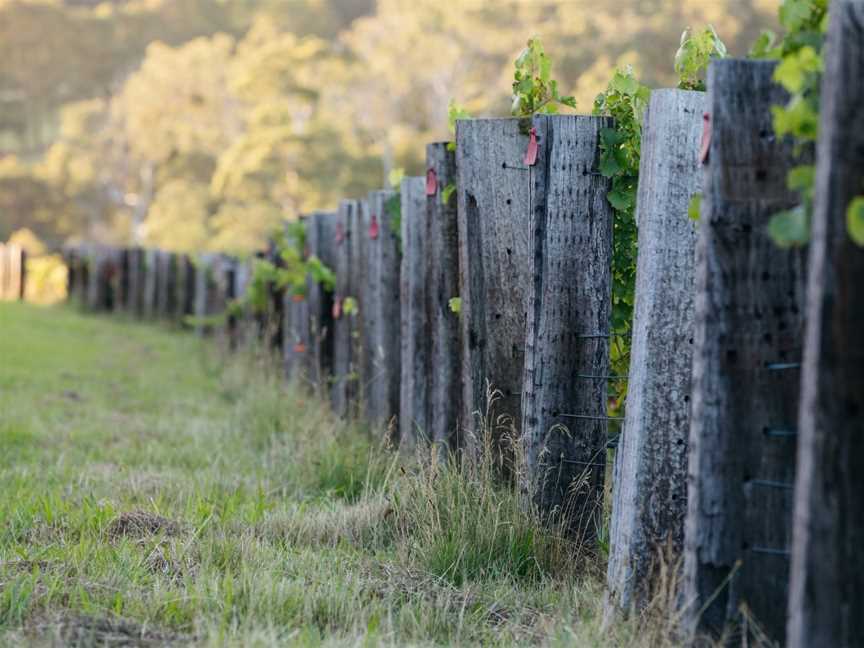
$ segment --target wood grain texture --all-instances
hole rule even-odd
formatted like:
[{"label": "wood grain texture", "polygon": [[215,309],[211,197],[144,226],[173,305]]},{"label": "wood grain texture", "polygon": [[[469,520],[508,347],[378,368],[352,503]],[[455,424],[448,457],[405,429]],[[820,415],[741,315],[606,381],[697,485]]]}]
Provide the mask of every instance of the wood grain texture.
[{"label": "wood grain texture", "polygon": [[600,130],[614,125],[611,119],[602,117],[538,115],[532,120],[540,150],[536,164],[530,167],[529,211],[521,226],[530,230],[532,242],[527,287],[528,312],[525,345],[521,430],[525,464],[523,487],[547,521],[566,524],[572,536],[592,540],[601,524],[607,436],[607,380],[584,377],[609,374],[608,338],[583,337],[609,329],[611,314],[611,263],[613,211],[606,198],[611,182],[598,173]]},{"label": "wood grain texture", "polygon": [[864,193],[864,25],[864,3],[860,0],[837,0],[832,3],[825,55],[814,213],[810,248],[806,335],[799,421],[799,444],[787,646],[794,648],[833,646],[840,648],[864,647],[864,436],[864,302],[860,287],[864,271],[864,250],[851,241],[846,230],[846,209],[851,199]]},{"label": "wood grain texture", "polygon": [[643,123],[636,217],[639,227],[635,299],[625,420],[615,459],[607,584],[609,611],[641,609],[649,602],[658,550],[670,550],[678,556],[683,549],[684,523],[686,508],[687,442],[689,432],[694,312],[693,288],[696,229],[687,212],[691,196],[700,189],[702,173],[698,156],[706,94],[679,90],[654,90]]},{"label": "wood grain texture", "polygon": [[360,208],[357,200],[342,200],[337,211],[334,231],[336,284],[334,299],[338,303],[339,316],[334,319],[333,332],[333,382],[331,393],[333,408],[337,415],[345,418],[349,413],[349,403],[353,402],[356,389],[356,379],[350,375],[352,365],[352,322],[350,317],[341,312],[345,298],[351,296],[350,272],[352,267],[351,253],[352,249],[350,238],[354,234],[350,230],[351,214]]},{"label": "wood grain texture", "polygon": [[452,193],[446,203],[442,201],[442,193],[449,184],[455,186],[457,179],[455,151],[449,151],[447,143],[428,144],[426,151],[427,168],[434,170],[437,180],[437,192],[425,198],[427,251],[426,258],[426,290],[428,327],[431,340],[429,362],[428,393],[429,407],[427,435],[434,442],[452,450],[460,448],[459,423],[462,412],[462,394],[460,316],[450,311],[449,300],[459,296],[459,244],[456,193]]},{"label": "wood grain texture", "polygon": [[708,107],[712,121],[710,155],[703,177],[704,194],[696,260],[696,309],[688,479],[688,508],[685,526],[684,588],[689,629],[717,633],[725,626],[741,622],[740,606],[745,605],[773,640],[784,641],[789,562],[784,552],[790,548],[795,454],[795,439],[777,432],[794,427],[797,415],[803,325],[804,259],[801,251],[781,249],[773,243],[766,230],[771,215],[798,204],[799,198],[787,188],[786,177],[793,160],[791,144],[774,136],[770,106],[786,102],[786,93],[772,82],[774,62],[727,60],[712,63],[708,76]]},{"label": "wood grain texture", "polygon": [[[317,387],[323,385],[332,372],[333,353],[333,322],[332,315],[333,293],[310,277],[308,286],[309,320],[311,343],[311,349],[307,357],[307,374]],[[335,229],[336,213],[316,212],[310,216],[307,231],[307,242],[311,254],[317,256],[325,266],[335,272]]]},{"label": "wood grain texture", "polygon": [[427,308],[427,258],[430,252],[427,241],[425,177],[407,177],[402,180],[400,189],[402,254],[400,276],[401,338],[401,373],[399,419],[401,448],[409,449],[426,440],[429,428],[429,388],[431,333]]},{"label": "wood grain texture", "polygon": [[[529,222],[531,211],[531,187],[529,170],[523,162],[528,140],[517,119],[458,120],[456,129],[458,178],[457,182],[462,353],[464,440],[473,453],[483,446],[482,437],[488,434],[495,447],[502,448],[506,439],[514,434],[521,420],[521,391],[524,361],[525,329],[532,249]],[[501,395],[492,402],[488,399],[489,385]],[[501,459],[506,462],[506,451]]]},{"label": "wood grain texture", "polygon": [[368,307],[374,309],[374,328],[370,334],[372,371],[366,414],[370,423],[376,426],[386,425],[392,442],[398,442],[398,418],[400,394],[401,362],[400,323],[401,318],[400,297],[400,280],[401,258],[398,221],[400,206],[398,193],[388,190],[371,191],[368,197],[370,215],[375,216],[378,222],[379,235],[373,239],[368,239],[369,276],[371,301]]}]

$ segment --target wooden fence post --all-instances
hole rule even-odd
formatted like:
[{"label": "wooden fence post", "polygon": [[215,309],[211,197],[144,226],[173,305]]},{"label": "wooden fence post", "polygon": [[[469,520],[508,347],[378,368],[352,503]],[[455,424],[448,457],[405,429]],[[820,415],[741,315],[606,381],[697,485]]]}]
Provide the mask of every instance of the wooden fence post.
[{"label": "wooden fence post", "polygon": [[348,417],[350,404],[354,401],[356,390],[356,379],[351,374],[353,364],[351,355],[353,347],[352,343],[353,317],[344,313],[345,298],[350,297],[351,281],[350,273],[353,266],[351,256],[352,248],[350,238],[355,234],[350,229],[352,218],[351,214],[360,208],[357,200],[342,200],[340,204],[336,216],[334,235],[337,280],[332,313],[334,321],[333,332],[333,383],[331,395],[334,410],[340,417]]},{"label": "wooden fence post", "polygon": [[525,465],[523,486],[545,518],[565,525],[571,535],[594,539],[601,520],[607,437],[607,413],[609,364],[608,337],[611,315],[611,270],[613,211],[606,197],[611,183],[599,173],[601,129],[613,126],[610,117],[538,116],[533,118],[532,131],[539,147],[535,165],[529,167],[529,219],[521,225],[531,238],[527,295],[528,304],[521,420]]},{"label": "wooden fence post", "polygon": [[148,319],[153,318],[155,314],[158,285],[158,254],[157,250],[151,249],[144,249],[143,275],[142,316]]},{"label": "wooden fence post", "polygon": [[638,224],[638,252],[634,314],[625,420],[615,459],[610,537],[611,549],[607,573],[607,613],[642,609],[649,600],[659,550],[668,548],[675,557],[682,552],[686,509],[687,442],[689,432],[694,308],[693,283],[696,236],[695,223],[687,215],[690,198],[700,189],[702,176],[698,155],[705,103],[705,93],[677,90],[654,90],[644,119],[636,216]]},{"label": "wooden fence post", "polygon": [[426,290],[428,327],[430,338],[428,391],[429,407],[427,436],[443,449],[455,450],[460,446],[459,428],[462,411],[462,393],[460,315],[451,311],[450,300],[459,296],[459,243],[455,188],[457,180],[455,151],[448,150],[448,143],[434,143],[426,146],[427,173],[425,215],[427,248],[426,259]]},{"label": "wooden fence post", "polygon": [[787,645],[791,648],[864,646],[864,427],[864,299],[860,287],[864,272],[864,249],[851,241],[846,229],[846,210],[853,197],[864,195],[864,113],[860,110],[864,97],[864,3],[860,0],[837,0],[830,5],[830,22],[825,51],[812,238],[810,246],[806,337],[803,368],[795,506]]},{"label": "wooden fence post", "polygon": [[349,230],[353,233],[350,238],[351,252],[351,262],[348,286],[348,293],[357,303],[359,311],[351,315],[351,374],[355,379],[354,397],[356,401],[353,413],[358,416],[365,414],[369,386],[365,379],[368,359],[368,349],[367,345],[368,335],[365,325],[366,300],[369,288],[368,276],[369,220],[370,216],[366,199],[359,199],[355,209],[350,212]]},{"label": "wooden fence post", "polygon": [[688,508],[685,525],[685,624],[690,631],[719,633],[724,627],[741,626],[752,615],[772,640],[784,641],[796,442],[788,430],[796,424],[803,326],[804,256],[799,250],[780,249],[768,236],[767,225],[771,215],[799,204],[799,197],[787,188],[787,173],[794,162],[791,143],[774,136],[770,106],[785,103],[788,95],[772,81],[775,63],[764,61],[722,60],[710,64],[707,103],[711,121],[710,147],[703,180],[704,192],[696,261],[696,310],[688,480]]},{"label": "wooden fence post", "polygon": [[[360,305],[360,339],[361,355],[358,361],[360,370],[361,400],[363,413],[368,419],[371,411],[372,385],[376,368],[375,356],[377,348],[376,338],[378,311],[375,302],[379,295],[379,291],[373,284],[373,276],[376,260],[371,257],[371,247],[370,232],[372,221],[371,203],[368,197],[360,201],[360,222],[365,243],[362,248],[363,257],[360,261],[359,293],[357,297]],[[380,218],[375,214],[375,225],[380,236]]]},{"label": "wooden fence post", "polygon": [[144,257],[143,250],[139,247],[134,247],[129,250],[128,257],[128,289],[125,298],[125,307],[129,314],[136,317],[140,317],[142,313],[143,303],[144,265]]},{"label": "wooden fence post", "polygon": [[401,370],[399,415],[400,445],[408,450],[429,437],[429,389],[431,332],[427,309],[427,257],[429,253],[427,238],[425,179],[420,177],[407,177],[402,180],[400,189],[402,254],[400,274],[401,329]]},{"label": "wooden fence post", "polygon": [[374,327],[368,337],[372,348],[369,353],[372,364],[366,415],[373,425],[387,425],[391,442],[398,441],[398,419],[400,394],[401,360],[400,326],[401,320],[400,295],[400,276],[401,262],[399,221],[401,208],[399,194],[389,190],[378,190],[370,193],[368,198],[370,218],[368,237],[368,254],[367,279],[369,286],[367,296],[374,320]]},{"label": "wooden fence post", "polygon": [[[283,344],[282,348],[283,370],[286,379],[290,380],[295,373],[302,358],[308,338],[308,310],[304,296],[286,288],[283,294],[282,316],[283,320]],[[284,232],[286,244],[292,248],[297,246],[298,242],[291,232],[290,225],[287,221],[284,225]],[[308,219],[301,214],[301,222],[305,223]]]},{"label": "wooden fence post", "polygon": [[[489,435],[497,446],[514,433],[521,420],[520,404],[524,362],[525,335],[530,259],[533,252],[528,222],[531,212],[530,171],[524,161],[530,137],[517,119],[475,119],[458,121],[456,129],[458,178],[457,183],[463,378],[463,409],[462,422],[465,427],[465,443],[475,451],[483,447],[483,435]],[[487,388],[489,384],[501,394],[493,403],[488,399]]]},{"label": "wooden fence post", "polygon": [[[332,316],[333,298],[333,291],[317,282],[310,276],[308,280],[307,296],[309,312],[310,348],[305,357],[307,376],[318,387],[324,385],[332,372],[333,349],[333,320]],[[316,256],[330,271],[335,271],[335,225],[336,217],[335,213],[317,212],[310,216],[307,228],[307,243],[311,255]]]},{"label": "wooden fence post", "polygon": [[167,319],[169,311],[173,303],[173,297],[172,293],[175,281],[173,263],[173,255],[167,251],[157,250],[157,292],[156,313],[158,318],[163,319]]}]

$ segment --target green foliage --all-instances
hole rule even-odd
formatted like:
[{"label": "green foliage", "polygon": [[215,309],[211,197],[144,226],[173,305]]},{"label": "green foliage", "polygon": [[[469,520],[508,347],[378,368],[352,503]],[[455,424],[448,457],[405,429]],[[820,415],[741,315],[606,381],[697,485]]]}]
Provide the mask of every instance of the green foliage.
[{"label": "green foliage", "polygon": [[809,238],[809,220],[805,205],[800,205],[791,209],[774,214],[771,218],[768,225],[768,232],[779,247],[791,247],[806,244]]},{"label": "green foliage", "polygon": [[342,312],[346,315],[351,316],[356,316],[359,312],[359,306],[356,297],[348,296],[344,298],[342,305]]},{"label": "green foliage", "polygon": [[559,105],[576,108],[576,101],[574,97],[560,95],[557,81],[551,78],[551,60],[545,53],[539,38],[535,37],[528,40],[527,46],[516,59],[515,66],[511,114],[518,117],[529,117],[537,113],[557,113]]},{"label": "green foliage", "polygon": [[385,201],[384,208],[389,218],[391,232],[397,237],[400,251],[401,252],[402,241],[401,240],[401,193],[397,192]]},{"label": "green foliage", "polygon": [[[641,147],[642,118],[650,96],[650,89],[635,78],[632,68],[616,70],[606,90],[595,98],[594,115],[609,115],[615,119],[615,127],[601,129],[601,154],[599,170],[604,177],[611,179],[612,185],[607,198],[614,211],[612,265],[612,319],[610,326],[615,333],[625,334],[630,330],[634,306],[637,245],[637,230],[635,220],[635,210]],[[612,366],[615,373],[626,374],[629,367],[629,338],[622,335],[612,338]],[[626,385],[620,382],[610,385],[620,402]]]},{"label": "green foliage", "polygon": [[451,312],[455,314],[460,314],[461,310],[462,302],[461,297],[453,297],[448,300],[448,306]]},{"label": "green foliage", "polygon": [[446,206],[456,191],[457,187],[455,182],[450,182],[442,189],[441,194],[441,203]]},{"label": "green foliage", "polygon": [[[790,96],[785,106],[772,106],[773,127],[776,135],[792,137],[799,155],[811,150],[818,135],[821,78],[823,66],[822,53],[827,15],[827,0],[784,0],[779,9],[779,20],[787,32],[776,46],[774,34],[763,32],[750,52],[755,56],[779,60],[773,78],[788,91]],[[814,168],[809,165],[798,165],[789,171],[788,186],[802,195],[802,206],[774,215],[769,223],[768,231],[777,244],[785,247],[804,244],[808,241],[813,202]]]},{"label": "green foliage", "polygon": [[691,198],[688,207],[688,215],[691,220],[698,221],[700,217],[702,200],[703,196],[701,192],[696,192]]},{"label": "green foliage", "polygon": [[448,151],[455,151],[456,149],[455,135],[456,127],[456,121],[462,119],[467,119],[471,118],[471,114],[462,106],[453,100],[451,99],[448,106],[448,130],[452,137],[452,141],[448,142],[447,147]]},{"label": "green foliage", "polygon": [[331,293],[335,290],[336,282],[336,277],[334,272],[320,260],[319,256],[312,254],[307,260],[307,269],[313,280],[317,283],[322,286],[325,291]]},{"label": "green foliage", "polygon": [[630,67],[615,72],[606,90],[595,99],[594,115],[609,115],[615,119],[615,127],[601,130],[601,154],[599,171],[604,177],[612,179],[612,186],[607,198],[615,211],[613,229],[613,298],[612,323],[614,331],[623,332],[629,330],[631,320],[634,295],[637,234],[635,220],[635,209],[641,146],[641,131],[643,114],[650,96],[650,89],[637,81]]},{"label": "green foliage", "polygon": [[679,88],[690,90],[705,90],[704,72],[711,60],[725,58],[727,54],[727,48],[711,24],[702,30],[693,34],[688,27],[682,34],[680,46],[675,56],[674,69],[679,78]]},{"label": "green foliage", "polygon": [[864,196],[858,196],[851,201],[847,209],[847,226],[850,237],[858,246],[864,246]]}]

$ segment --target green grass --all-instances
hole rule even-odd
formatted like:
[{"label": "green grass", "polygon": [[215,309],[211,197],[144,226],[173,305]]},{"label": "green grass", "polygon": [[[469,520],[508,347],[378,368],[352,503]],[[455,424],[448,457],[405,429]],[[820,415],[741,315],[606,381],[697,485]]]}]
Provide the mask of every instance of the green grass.
[{"label": "green grass", "polygon": [[662,633],[642,620],[600,631],[602,566],[589,559],[576,560],[577,549],[537,527],[514,493],[499,487],[481,470],[441,464],[433,470],[389,452],[365,432],[337,420],[320,400],[297,387],[283,385],[269,365],[250,353],[230,358],[214,343],[156,326],[78,314],[72,310],[0,303],[0,645],[162,645],[514,645],[657,646]]}]

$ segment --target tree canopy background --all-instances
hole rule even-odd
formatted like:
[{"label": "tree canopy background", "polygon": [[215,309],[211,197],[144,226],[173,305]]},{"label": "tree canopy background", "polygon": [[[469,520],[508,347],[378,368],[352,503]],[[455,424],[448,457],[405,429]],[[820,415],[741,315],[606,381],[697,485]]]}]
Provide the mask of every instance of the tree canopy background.
[{"label": "tree canopy background", "polygon": [[743,55],[762,28],[773,26],[778,0],[477,0],[15,0],[0,0],[0,240],[25,227],[53,246],[75,239],[150,244],[177,251],[218,250],[242,253],[255,249],[278,223],[312,209],[334,207],[340,198],[360,196],[385,184],[392,169],[422,174],[425,142],[447,139],[447,105],[452,98],[476,115],[502,116],[509,113],[512,61],[531,35],[541,36],[564,94],[576,94],[580,112],[590,112],[595,94],[604,88],[615,67],[629,63],[650,87],[674,86],[673,59],[682,29],[713,24],[734,55]]}]

